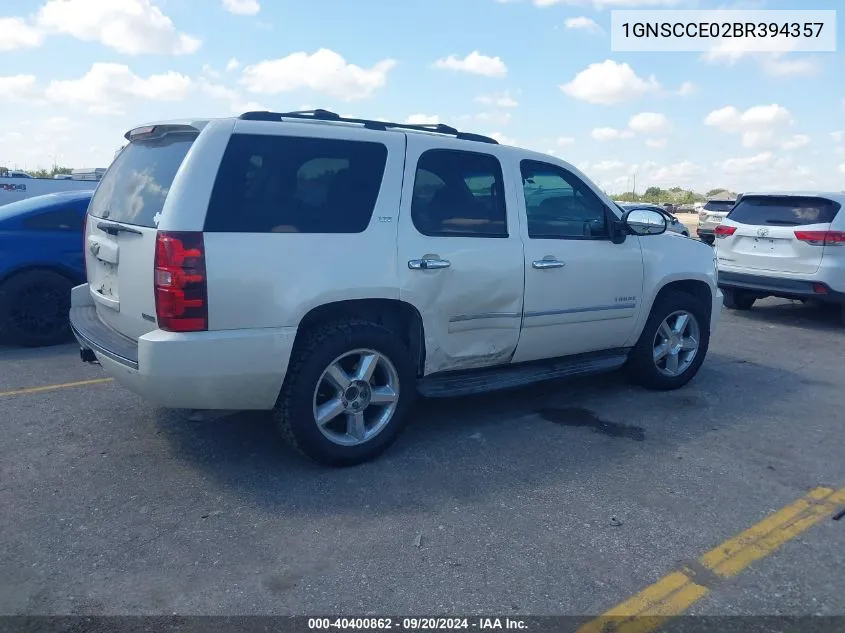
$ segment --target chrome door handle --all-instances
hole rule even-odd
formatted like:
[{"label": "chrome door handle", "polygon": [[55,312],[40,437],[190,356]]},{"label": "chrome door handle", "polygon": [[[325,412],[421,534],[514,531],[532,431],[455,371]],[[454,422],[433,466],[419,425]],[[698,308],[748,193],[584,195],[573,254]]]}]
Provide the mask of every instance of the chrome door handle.
[{"label": "chrome door handle", "polygon": [[565,266],[565,263],[558,260],[548,259],[544,259],[540,260],[536,260],[532,262],[532,267],[536,269],[545,270],[543,269],[561,268]]},{"label": "chrome door handle", "polygon": [[408,262],[409,269],[416,270],[424,270],[443,269],[451,266],[451,262],[447,260],[428,258],[422,259],[415,259]]}]

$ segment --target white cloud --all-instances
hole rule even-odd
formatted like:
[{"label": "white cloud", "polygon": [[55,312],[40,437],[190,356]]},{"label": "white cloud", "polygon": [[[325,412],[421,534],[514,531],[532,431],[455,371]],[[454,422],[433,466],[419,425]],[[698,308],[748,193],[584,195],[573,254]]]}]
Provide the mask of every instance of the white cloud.
[{"label": "white cloud", "polygon": [[775,156],[770,152],[763,152],[750,157],[734,158],[728,159],[721,163],[721,167],[724,172],[730,174],[745,173],[752,172],[758,169],[770,166]]},{"label": "white cloud", "polygon": [[703,172],[703,168],[689,161],[683,161],[683,162],[656,168],[648,174],[648,181],[659,184],[677,184],[679,183],[688,184],[691,178]]},{"label": "white cloud", "polygon": [[556,141],[557,145],[563,147],[571,145],[575,143],[575,139],[571,137],[559,137]]},{"label": "white cloud", "polygon": [[811,142],[811,137],[805,134],[796,134],[782,143],[781,147],[786,150],[793,150],[798,149],[807,145]]},{"label": "white cloud", "polygon": [[230,72],[237,69],[238,68],[240,64],[238,60],[237,59],[233,57],[228,61],[226,66],[226,70]]},{"label": "white cloud", "polygon": [[839,172],[845,174],[845,163],[843,163],[839,165]]},{"label": "white cloud", "polygon": [[256,0],[222,0],[223,8],[230,13],[237,15],[243,15],[252,16],[258,14],[261,8],[259,2]]},{"label": "white cloud", "polygon": [[660,85],[654,76],[644,79],[638,76],[627,63],[619,63],[609,60],[599,63],[594,63],[578,73],[571,82],[560,86],[561,90],[571,97],[591,103],[602,105],[612,105],[637,99],[648,93],[659,89]]},{"label": "white cloud", "polygon": [[681,84],[678,90],[678,94],[681,96],[690,96],[697,93],[699,89],[697,85],[690,81],[686,81]]},{"label": "white cloud", "polygon": [[668,143],[668,140],[664,138],[658,139],[646,139],[646,147],[653,149],[662,149],[666,147]]},{"label": "white cloud", "polygon": [[276,60],[267,60],[245,67],[240,81],[251,93],[273,95],[298,90],[307,89],[346,101],[367,98],[386,84],[388,72],[396,66],[396,60],[386,59],[376,62],[371,68],[365,68],[349,63],[339,54],[332,50],[323,48],[312,54],[297,52]]},{"label": "white cloud", "polygon": [[517,141],[510,137],[506,136],[500,132],[494,132],[488,135],[502,145],[517,146]]},{"label": "white cloud", "polygon": [[845,140],[845,131],[835,131],[830,134],[831,139],[835,142],[839,143]]},{"label": "white cloud", "polygon": [[127,103],[134,100],[144,99],[156,101],[178,101],[187,97],[194,83],[189,77],[172,71],[143,78],[133,73],[126,65],[111,63],[95,63],[85,75],[75,80],[61,80],[51,82],[45,92],[46,97],[53,102],[86,108],[92,114],[121,114]]},{"label": "white cloud", "polygon": [[443,69],[480,75],[490,77],[504,77],[507,73],[507,67],[500,57],[492,57],[481,54],[477,51],[473,51],[464,58],[461,59],[453,55],[440,59],[435,62],[435,67]]},{"label": "white cloud", "polygon": [[48,32],[68,34],[84,41],[96,41],[119,52],[131,55],[148,54],[166,54],[177,55],[194,53],[201,45],[200,40],[177,30],[171,19],[148,0],[50,0],[37,12],[36,23]]},{"label": "white cloud", "polygon": [[631,118],[628,125],[629,129],[636,133],[666,133],[671,127],[669,120],[664,114],[652,112],[644,112],[635,115]]},{"label": "white cloud", "polygon": [[752,107],[743,112],[732,106],[727,106],[709,113],[703,121],[706,125],[714,127],[724,132],[741,134],[743,146],[749,148],[760,147],[774,142],[779,127],[792,124],[792,116],[787,109],[777,104]]},{"label": "white cloud", "polygon": [[821,63],[817,58],[808,56],[785,58],[779,53],[774,53],[760,57],[762,69],[766,74],[776,77],[803,76],[811,76],[819,73],[821,69]]},{"label": "white cloud", "polygon": [[475,101],[482,104],[505,108],[515,108],[520,104],[511,96],[509,92],[504,92],[488,95],[484,95],[476,97]]},{"label": "white cloud", "polygon": [[37,83],[37,78],[33,75],[20,74],[11,76],[0,76],[0,101],[4,100],[17,102],[22,101],[30,101],[37,98],[38,94]]},{"label": "white cloud", "polygon": [[596,128],[591,131],[591,137],[595,140],[603,142],[608,141],[630,138],[634,135],[630,130],[624,129],[619,129],[608,127],[599,127],[601,128]]},{"label": "white cloud", "polygon": [[212,66],[208,64],[204,64],[201,69],[202,74],[214,79],[218,79],[221,75],[219,71],[215,70]]},{"label": "white cloud", "polygon": [[409,116],[406,122],[410,124],[421,125],[431,125],[440,123],[440,118],[436,115],[414,114]]},{"label": "white cloud", "polygon": [[578,17],[570,18],[565,21],[565,27],[569,29],[584,30],[590,32],[600,32],[601,30],[600,26],[593,20],[585,16],[580,16]]},{"label": "white cloud", "polygon": [[601,172],[605,172],[618,170],[624,167],[624,163],[616,160],[605,160],[591,165],[591,169],[595,171]]},{"label": "white cloud", "polygon": [[20,49],[32,48],[40,46],[43,41],[44,37],[43,33],[29,24],[24,19],[17,17],[9,17],[7,18],[0,18],[0,52],[5,52]]}]

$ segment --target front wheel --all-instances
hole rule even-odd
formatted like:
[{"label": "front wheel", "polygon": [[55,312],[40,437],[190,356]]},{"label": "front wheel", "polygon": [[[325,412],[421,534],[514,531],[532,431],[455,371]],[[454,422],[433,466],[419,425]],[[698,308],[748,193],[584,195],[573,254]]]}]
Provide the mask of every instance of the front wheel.
[{"label": "front wheel", "polygon": [[291,359],[288,372],[275,409],[276,418],[283,437],[296,449],[310,459],[329,466],[348,466],[371,460],[388,448],[398,436],[404,425],[408,410],[415,391],[415,370],[409,351],[391,331],[377,324],[359,320],[350,320],[315,327],[298,342]]},{"label": "front wheel", "polygon": [[707,353],[710,335],[707,310],[694,296],[677,291],[662,295],[655,303],[638,342],[629,356],[627,368],[633,380],[648,388],[658,390],[671,390],[684,386],[696,375]]}]

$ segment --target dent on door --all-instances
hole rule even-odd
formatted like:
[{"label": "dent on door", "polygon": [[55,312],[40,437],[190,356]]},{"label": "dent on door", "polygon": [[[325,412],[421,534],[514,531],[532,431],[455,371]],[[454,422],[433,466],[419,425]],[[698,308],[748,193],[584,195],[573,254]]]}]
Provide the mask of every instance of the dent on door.
[{"label": "dent on door", "polygon": [[[417,298],[417,304],[424,321],[426,350],[425,373],[485,367],[509,362],[515,350],[518,339],[518,330],[521,319],[521,297],[516,297],[513,290],[503,279],[500,271],[479,266],[467,271],[472,280],[472,287],[455,288],[455,280],[450,278],[449,270],[429,270],[414,268],[425,277],[424,284],[410,284],[409,290]],[[473,303],[472,297],[483,297],[483,309]],[[428,254],[418,259],[443,259],[434,254]]]}]

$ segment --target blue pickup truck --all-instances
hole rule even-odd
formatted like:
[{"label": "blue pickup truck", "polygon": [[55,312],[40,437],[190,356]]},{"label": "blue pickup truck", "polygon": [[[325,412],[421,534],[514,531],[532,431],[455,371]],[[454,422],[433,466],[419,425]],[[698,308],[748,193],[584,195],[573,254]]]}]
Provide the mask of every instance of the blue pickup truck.
[{"label": "blue pickup truck", "polygon": [[88,207],[96,183],[89,183],[93,187],[86,191],[70,191],[37,196],[0,206],[0,338],[3,342],[27,346],[38,346],[58,344],[70,338],[68,316],[71,287],[85,282],[85,267],[83,253],[83,229]]}]

